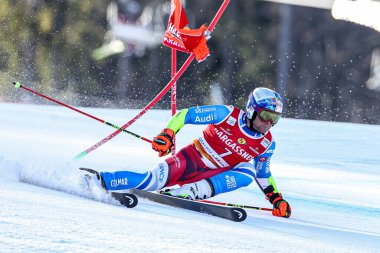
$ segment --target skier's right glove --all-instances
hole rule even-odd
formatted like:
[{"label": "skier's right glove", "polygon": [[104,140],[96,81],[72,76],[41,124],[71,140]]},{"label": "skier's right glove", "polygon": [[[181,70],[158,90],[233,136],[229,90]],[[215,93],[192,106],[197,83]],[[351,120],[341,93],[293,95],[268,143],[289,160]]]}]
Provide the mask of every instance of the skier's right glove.
[{"label": "skier's right glove", "polygon": [[162,130],[160,134],[153,139],[152,144],[152,149],[158,152],[159,152],[159,157],[165,156],[171,152],[171,149],[173,145],[174,131],[168,128],[166,128]]},{"label": "skier's right glove", "polygon": [[289,218],[291,214],[291,208],[287,201],[285,201],[282,197],[281,193],[276,193],[272,192],[267,194],[266,195],[269,201],[273,204],[273,208],[272,213],[274,216]]}]

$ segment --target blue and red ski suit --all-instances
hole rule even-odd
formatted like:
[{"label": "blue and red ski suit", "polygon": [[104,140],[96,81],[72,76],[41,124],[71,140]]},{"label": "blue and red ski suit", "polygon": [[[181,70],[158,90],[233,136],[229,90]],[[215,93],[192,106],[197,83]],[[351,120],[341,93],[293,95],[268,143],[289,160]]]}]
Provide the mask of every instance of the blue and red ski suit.
[{"label": "blue and red ski suit", "polygon": [[270,132],[263,134],[249,129],[246,124],[246,115],[244,111],[233,106],[217,105],[210,106],[199,106],[182,110],[172,117],[167,126],[176,133],[186,124],[207,125],[202,135],[194,139],[193,143],[184,147],[173,156],[162,161],[151,170],[143,173],[128,171],[100,172],[109,191],[120,191],[133,188],[152,191],[178,184],[181,185],[207,179],[212,183],[214,195],[235,190],[239,188],[247,186],[255,180],[262,190],[271,185],[276,193],[277,189],[270,171],[270,161],[275,149],[275,143]]}]

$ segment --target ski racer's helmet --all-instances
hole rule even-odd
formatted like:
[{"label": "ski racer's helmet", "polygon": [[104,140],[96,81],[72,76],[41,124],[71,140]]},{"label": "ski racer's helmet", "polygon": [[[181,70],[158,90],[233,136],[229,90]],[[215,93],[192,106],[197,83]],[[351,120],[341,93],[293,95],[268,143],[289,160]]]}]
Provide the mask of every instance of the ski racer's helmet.
[{"label": "ski racer's helmet", "polygon": [[283,103],[281,98],[278,93],[272,90],[267,88],[260,87],[255,89],[250,93],[247,104],[246,109],[247,118],[252,121],[258,116],[262,121],[269,122],[273,125],[277,123],[281,116],[283,108]]}]

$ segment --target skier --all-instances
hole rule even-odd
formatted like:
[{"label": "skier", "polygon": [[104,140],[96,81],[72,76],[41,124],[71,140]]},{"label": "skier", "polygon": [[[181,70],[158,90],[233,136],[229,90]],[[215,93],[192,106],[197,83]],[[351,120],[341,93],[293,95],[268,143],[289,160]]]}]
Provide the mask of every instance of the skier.
[{"label": "skier", "polygon": [[[173,143],[173,138],[185,124],[208,124],[202,135],[195,139],[192,144],[187,145],[176,154],[159,163],[151,170],[144,173],[140,173],[129,171],[103,172],[98,173],[94,171],[92,177],[96,184],[108,191],[121,191],[134,188],[142,190],[153,191],[166,189],[163,193],[170,195],[191,199],[206,199],[222,193],[229,192],[248,185],[255,180],[273,207],[272,215],[288,218],[291,214],[291,207],[278,190],[269,168],[270,160],[275,148],[275,143],[269,130],[279,121],[283,108],[283,103],[280,95],[271,89],[259,87],[253,90],[250,94],[245,111],[232,106],[218,105],[194,107],[182,110],[172,117],[167,126],[152,142],[152,148],[159,153],[160,157],[170,154]],[[172,189],[166,188],[179,184],[181,187]]]}]

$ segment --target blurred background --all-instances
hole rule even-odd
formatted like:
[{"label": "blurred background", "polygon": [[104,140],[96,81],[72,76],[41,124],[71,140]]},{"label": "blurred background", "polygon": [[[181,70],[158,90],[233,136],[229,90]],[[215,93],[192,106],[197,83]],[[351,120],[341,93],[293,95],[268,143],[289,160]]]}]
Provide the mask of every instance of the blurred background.
[{"label": "blurred background", "polygon": [[[177,82],[177,103],[179,108],[215,103],[233,104],[244,109],[249,92],[256,86],[264,86],[272,88],[279,92],[285,101],[285,117],[292,118],[376,124],[380,124],[380,43],[379,20],[374,20],[380,11],[378,1],[363,0],[355,1],[342,0],[296,1],[232,0],[208,41],[211,54],[204,62],[198,63],[194,61]],[[18,91],[11,85],[11,81],[19,81],[49,96],[74,106],[118,108],[144,108],[170,80],[171,66],[171,50],[162,45],[162,39],[170,12],[170,0],[66,0],[0,0],[0,102],[33,103],[50,103],[25,92]],[[209,23],[221,4],[221,0],[188,0],[183,3],[192,28],[196,28],[205,23]],[[170,91],[154,108],[170,109]],[[349,6],[354,2],[368,4],[375,15],[356,6]],[[178,66],[189,56],[178,52]],[[351,10],[351,14],[346,16],[338,11],[341,6],[346,10]]]}]

